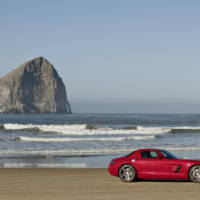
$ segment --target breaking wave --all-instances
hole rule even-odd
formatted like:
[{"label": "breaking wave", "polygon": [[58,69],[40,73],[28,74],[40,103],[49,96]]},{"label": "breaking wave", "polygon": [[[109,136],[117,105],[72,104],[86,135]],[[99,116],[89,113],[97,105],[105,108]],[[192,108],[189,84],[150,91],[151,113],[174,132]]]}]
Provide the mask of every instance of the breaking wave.
[{"label": "breaking wave", "polygon": [[22,124],[9,123],[5,124],[0,124],[0,130],[15,130],[35,132],[56,133],[68,135],[104,135],[131,134],[151,134],[156,135],[168,133],[200,133],[200,127],[191,126],[169,127],[155,127],[133,126],[126,126],[119,128],[114,128],[103,126],[99,126],[87,124],[79,124],[63,125],[53,124],[49,125],[29,124]]},{"label": "breaking wave", "polygon": [[48,125],[28,124],[4,124],[3,127],[6,130],[11,130],[32,131],[37,132],[56,133],[70,135],[106,135],[127,134],[152,134],[156,135],[157,134],[161,134],[170,132],[170,128],[152,127],[139,127],[141,126],[134,127],[130,127],[114,128],[102,126],[97,126],[86,124],[82,124],[62,125]]},{"label": "breaking wave", "polygon": [[153,135],[150,135],[152,136],[139,136],[121,137],[107,137],[102,138],[98,137],[94,138],[95,137],[91,138],[49,138],[31,137],[25,137],[21,136],[16,138],[15,140],[19,141],[32,142],[76,142],[93,141],[118,141],[135,140],[144,140],[153,139],[157,136]]}]

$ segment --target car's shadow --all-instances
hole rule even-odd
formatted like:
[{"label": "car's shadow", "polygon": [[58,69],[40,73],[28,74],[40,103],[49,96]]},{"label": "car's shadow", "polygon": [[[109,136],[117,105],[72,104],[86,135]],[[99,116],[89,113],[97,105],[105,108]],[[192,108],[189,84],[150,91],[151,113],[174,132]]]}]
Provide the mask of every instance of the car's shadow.
[{"label": "car's shadow", "polygon": [[157,179],[148,179],[142,180],[144,179],[140,179],[136,181],[139,182],[193,182],[190,180],[181,180],[179,179],[180,180],[172,179],[161,179],[163,180]]}]

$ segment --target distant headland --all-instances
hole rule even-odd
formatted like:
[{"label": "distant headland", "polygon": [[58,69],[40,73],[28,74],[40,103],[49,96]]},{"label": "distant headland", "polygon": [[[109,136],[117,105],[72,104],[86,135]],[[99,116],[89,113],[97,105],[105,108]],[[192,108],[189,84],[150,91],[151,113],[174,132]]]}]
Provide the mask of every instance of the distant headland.
[{"label": "distant headland", "polygon": [[52,64],[46,59],[42,57],[38,57],[21,65],[0,79],[0,113],[20,114],[39,113],[59,113],[68,114],[72,113],[71,109],[70,104],[67,99],[67,95],[65,86],[61,78],[56,70]]}]

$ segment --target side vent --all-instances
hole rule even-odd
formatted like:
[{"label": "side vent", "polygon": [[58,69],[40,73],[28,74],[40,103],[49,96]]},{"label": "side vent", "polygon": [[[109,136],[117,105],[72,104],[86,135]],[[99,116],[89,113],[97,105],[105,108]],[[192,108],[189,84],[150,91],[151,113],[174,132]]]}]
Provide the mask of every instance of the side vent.
[{"label": "side vent", "polygon": [[179,172],[182,166],[180,165],[178,165],[175,171],[175,172]]}]

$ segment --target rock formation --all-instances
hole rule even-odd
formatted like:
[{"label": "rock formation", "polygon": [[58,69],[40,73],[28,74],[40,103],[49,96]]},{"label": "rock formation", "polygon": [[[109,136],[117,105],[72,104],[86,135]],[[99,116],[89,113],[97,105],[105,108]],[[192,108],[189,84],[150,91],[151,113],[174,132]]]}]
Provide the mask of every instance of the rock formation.
[{"label": "rock formation", "polygon": [[39,57],[34,59],[23,64],[0,79],[0,113],[22,113],[20,114],[27,113],[71,113],[70,105],[67,99],[66,91],[65,86],[62,80],[53,66],[48,60],[41,57]]}]

